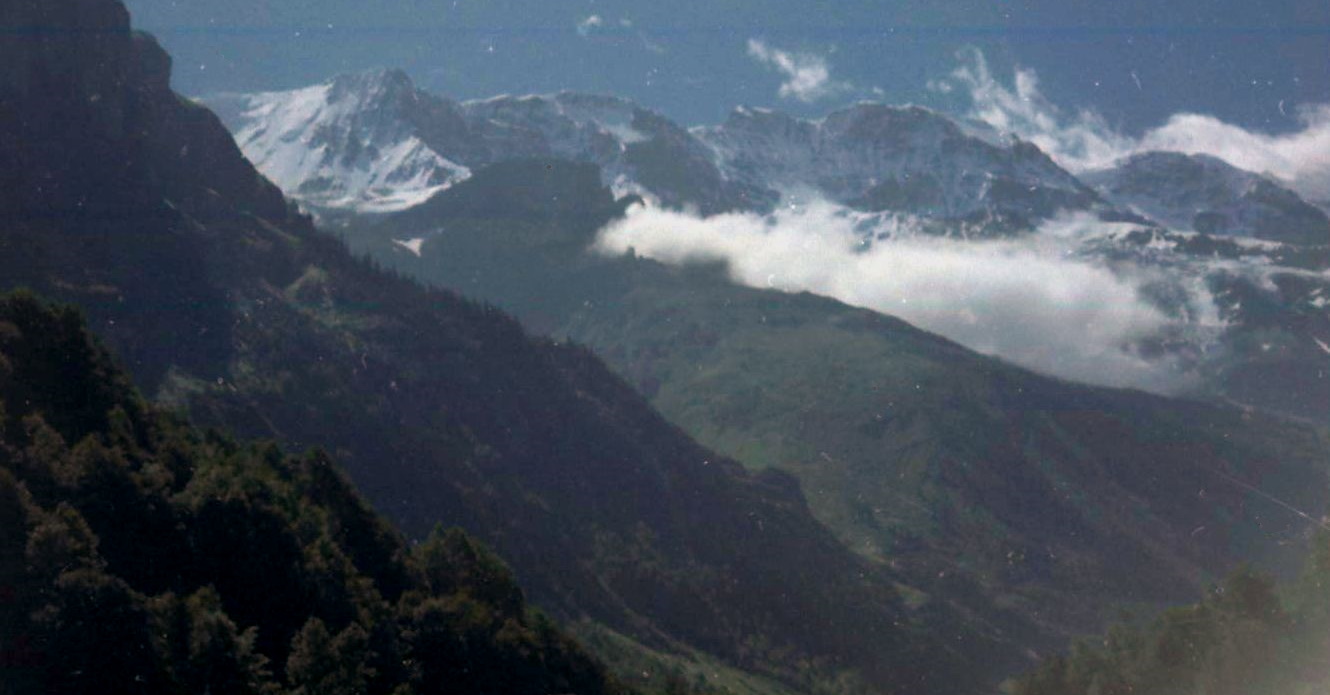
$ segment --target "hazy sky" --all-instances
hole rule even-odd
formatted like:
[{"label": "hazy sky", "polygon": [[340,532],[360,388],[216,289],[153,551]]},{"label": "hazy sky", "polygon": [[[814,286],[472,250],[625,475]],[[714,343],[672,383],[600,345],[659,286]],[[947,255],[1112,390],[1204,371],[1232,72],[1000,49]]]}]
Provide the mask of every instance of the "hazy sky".
[{"label": "hazy sky", "polygon": [[955,97],[927,87],[956,68],[958,50],[979,47],[1000,79],[1010,80],[1015,66],[1037,73],[1044,96],[1067,109],[1093,108],[1118,129],[1135,131],[1154,126],[1180,110],[1210,114],[1247,127],[1276,132],[1295,128],[1297,106],[1330,102],[1330,3],[1325,0],[1155,0],[889,1],[780,2],[773,0],[384,0],[126,0],[139,27],[156,33],[177,59],[176,88],[188,94],[296,87],[342,72],[378,67],[402,67],[423,87],[458,98],[571,89],[614,93],[630,97],[688,124],[717,122],[736,104],[777,107],[803,114],[818,114],[862,98],[950,107]]}]

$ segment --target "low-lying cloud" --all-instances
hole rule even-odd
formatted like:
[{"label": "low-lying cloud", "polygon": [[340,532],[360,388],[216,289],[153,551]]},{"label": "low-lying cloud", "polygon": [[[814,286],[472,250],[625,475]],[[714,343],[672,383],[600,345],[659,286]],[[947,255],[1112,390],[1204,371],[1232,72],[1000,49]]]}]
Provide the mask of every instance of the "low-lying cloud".
[{"label": "low-lying cloud", "polygon": [[1175,321],[1140,296],[1139,283],[1070,256],[1068,249],[1087,234],[1104,233],[1104,224],[1087,218],[1064,218],[1047,225],[1040,233],[1020,240],[964,241],[910,233],[908,228],[870,242],[864,233],[865,216],[824,201],[764,215],[733,213],[704,218],[689,213],[639,206],[601,231],[596,247],[604,253],[621,254],[632,248],[637,254],[671,264],[722,261],[738,284],[784,291],[808,291],[898,317],[975,349],[1045,373],[1092,383],[1176,393],[1193,381],[1172,359],[1146,359],[1133,347],[1170,329]]},{"label": "low-lying cloud", "polygon": [[1099,114],[1089,110],[1067,112],[1054,105],[1040,92],[1035,71],[1017,68],[1010,87],[993,77],[981,51],[970,49],[961,53],[961,65],[946,79],[930,84],[938,92],[966,91],[971,101],[970,116],[995,128],[1033,142],[1073,173],[1109,166],[1118,159],[1136,153],[1154,150],[1213,155],[1241,168],[1277,177],[1311,200],[1330,201],[1330,104],[1304,105],[1297,108],[1301,129],[1287,134],[1270,134],[1251,131],[1205,114],[1176,113],[1163,124],[1137,137],[1128,136],[1111,127]]},{"label": "low-lying cloud", "polygon": [[809,103],[841,93],[849,87],[846,83],[834,81],[831,77],[830,68],[825,58],[814,54],[793,52],[776,49],[757,39],[749,39],[747,46],[748,55],[755,60],[782,73],[785,78],[778,91],[779,97],[790,98]]}]

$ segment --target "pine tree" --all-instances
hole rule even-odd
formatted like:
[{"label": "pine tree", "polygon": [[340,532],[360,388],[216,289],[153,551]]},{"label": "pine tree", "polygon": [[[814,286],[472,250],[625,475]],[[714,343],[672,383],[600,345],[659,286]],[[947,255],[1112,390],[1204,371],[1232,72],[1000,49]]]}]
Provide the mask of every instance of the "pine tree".
[{"label": "pine tree", "polygon": [[255,651],[257,629],[252,627],[241,632],[222,608],[220,595],[212,587],[203,587],[183,601],[168,593],[152,601],[157,652],[168,667],[176,687],[182,692],[222,695],[248,695],[275,691],[265,657]]},{"label": "pine tree", "polygon": [[368,648],[368,635],[360,625],[352,623],[334,637],[321,619],[311,618],[293,639],[286,667],[287,679],[292,688],[292,695],[359,695],[365,692],[367,684],[375,673],[367,666]]}]

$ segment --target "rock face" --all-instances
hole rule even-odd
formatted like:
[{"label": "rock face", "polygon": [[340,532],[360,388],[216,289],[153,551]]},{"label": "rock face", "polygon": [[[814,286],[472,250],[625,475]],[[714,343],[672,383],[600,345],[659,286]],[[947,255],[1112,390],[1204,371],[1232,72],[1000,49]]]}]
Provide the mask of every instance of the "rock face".
[{"label": "rock face", "polygon": [[[96,328],[115,342],[121,355],[149,384],[158,381],[172,363],[191,369],[209,369],[228,351],[232,323],[223,310],[226,293],[208,278],[205,246],[185,235],[192,226],[223,214],[245,214],[272,224],[287,219],[287,206],[279,188],[262,178],[244,158],[221,124],[210,112],[182,100],[169,89],[170,59],[151,37],[131,32],[123,5],[103,0],[77,2],[25,2],[6,4],[4,22],[15,29],[0,40],[0,64],[4,65],[0,97],[0,215],[7,223],[0,236],[7,285],[66,292],[103,320]],[[179,213],[188,206],[191,219]]]},{"label": "rock face", "polygon": [[[52,106],[57,98],[66,103],[73,100],[106,101],[101,107],[105,115],[102,124],[112,131],[123,126],[125,105],[117,92],[131,81],[137,81],[138,62],[134,60],[127,13],[122,5],[91,0],[55,3],[32,0],[17,0],[0,9],[0,23],[14,30],[6,34],[0,53],[4,60],[0,68],[0,88],[11,103],[28,103],[35,97],[44,95]],[[36,122],[38,113],[28,113],[28,121]]]},{"label": "rock face", "polygon": [[127,13],[119,3],[90,0],[51,3],[22,0],[7,5],[0,18],[6,27],[18,27],[0,43],[0,104],[5,108],[0,115],[0,152],[8,158],[4,181],[22,189],[23,196],[7,196],[5,201],[34,211],[44,207],[89,212],[99,204],[114,205],[143,192],[145,178],[177,195],[204,186],[266,215],[285,215],[285,203],[279,190],[254,172],[210,113],[181,101],[169,88],[170,58],[151,37],[130,32]]},{"label": "rock face", "polygon": [[1273,241],[1301,244],[1330,244],[1330,219],[1325,212],[1303,200],[1294,192],[1265,176],[1242,170],[1214,157],[1167,152],[1149,152],[1130,156],[1112,168],[1087,173],[1082,178],[1107,198],[1172,228],[1225,236],[1244,236]]}]

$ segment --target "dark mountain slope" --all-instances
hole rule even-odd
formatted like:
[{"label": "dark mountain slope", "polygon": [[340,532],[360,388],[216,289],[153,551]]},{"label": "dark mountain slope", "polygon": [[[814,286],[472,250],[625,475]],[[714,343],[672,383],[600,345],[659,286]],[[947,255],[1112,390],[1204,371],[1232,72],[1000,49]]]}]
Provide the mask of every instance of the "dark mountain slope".
[{"label": "dark mountain slope", "polygon": [[459,531],[436,534],[414,549],[369,509],[321,451],[295,459],[268,445],[241,445],[215,432],[201,433],[146,404],[84,327],[74,309],[50,309],[26,294],[0,297],[0,588],[0,675],[2,693],[186,692],[271,693],[288,685],[292,692],[435,693],[446,679],[449,692],[618,693],[625,691],[547,618],[530,612],[507,567]]},{"label": "dark mountain slope", "polygon": [[[1098,626],[1122,603],[1188,601],[1205,582],[1244,560],[1283,570],[1297,565],[1297,541],[1313,524],[1281,503],[1319,516],[1330,498],[1323,433],[1266,416],[1133,392],[1087,387],[1046,378],[975,353],[897,320],[815,296],[735,287],[716,267],[674,269],[633,257],[605,259],[586,252],[597,230],[617,213],[593,170],[568,164],[529,162],[492,167],[414,210],[348,233],[352,241],[408,273],[502,304],[539,330],[585,342],[640,388],[664,414],[700,440],[756,469],[787,471],[800,479],[815,514],[850,547],[899,570],[925,597],[967,606],[975,623],[1034,649]],[[500,207],[515,196],[525,201],[558,200],[557,205]],[[419,257],[392,241],[422,237]]]},{"label": "dark mountain slope", "polygon": [[377,271],[290,211],[277,191],[244,162],[217,118],[168,90],[169,60],[149,38],[131,34],[123,7],[111,0],[41,0],[5,4],[0,22],[13,30],[0,37],[0,221],[0,278],[78,304],[145,387],[205,423],[227,425],[246,435],[272,436],[292,446],[326,445],[375,504],[418,538],[437,522],[461,525],[492,543],[511,564],[536,601],[567,617],[589,616],[656,645],[686,644],[748,668],[774,673],[811,691],[823,677],[849,675],[832,688],[954,693],[1012,666],[963,630],[946,631],[947,649],[919,632],[914,619],[946,614],[907,615],[888,570],[851,555],[811,517],[793,479],[778,473],[752,474],[698,446],[665,421],[586,350],[528,338],[517,323],[496,311]]}]

